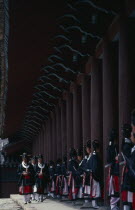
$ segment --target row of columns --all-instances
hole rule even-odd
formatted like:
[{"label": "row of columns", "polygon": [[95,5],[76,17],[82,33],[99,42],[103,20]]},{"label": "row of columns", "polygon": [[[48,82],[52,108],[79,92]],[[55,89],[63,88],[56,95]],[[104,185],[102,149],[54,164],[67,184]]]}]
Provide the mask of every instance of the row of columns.
[{"label": "row of columns", "polygon": [[[134,85],[134,80],[131,67],[130,68],[129,44],[127,40],[130,40],[128,36],[128,23],[124,16],[120,16],[119,40],[111,43],[109,39],[105,39],[103,43],[102,56],[100,59],[93,57],[91,57],[88,73],[85,73],[78,76],[77,81],[71,84],[69,91],[63,93],[63,98],[60,99],[59,103],[44,126],[38,138],[33,142],[33,153],[43,153],[46,161],[59,159],[64,155],[68,155],[69,149],[73,146],[76,150],[81,146],[85,145],[88,139],[92,140],[97,139],[101,142],[101,147],[103,162],[104,166],[106,163],[106,148],[108,144],[108,139],[109,133],[112,128],[116,128],[119,132],[119,144],[121,149],[121,128],[124,123],[130,123],[130,115],[131,111],[135,106],[135,90],[131,89]],[[104,184],[106,179],[106,174],[104,168]]]}]

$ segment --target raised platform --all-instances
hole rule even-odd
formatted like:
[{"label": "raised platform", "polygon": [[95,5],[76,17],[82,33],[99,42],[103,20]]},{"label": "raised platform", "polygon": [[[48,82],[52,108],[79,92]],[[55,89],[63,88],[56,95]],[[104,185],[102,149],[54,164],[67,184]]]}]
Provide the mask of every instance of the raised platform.
[{"label": "raised platform", "polygon": [[9,198],[1,198],[0,201],[0,210],[22,210],[22,208],[16,203],[11,199]]},{"label": "raised platform", "polygon": [[[23,201],[22,196],[18,195],[10,195],[11,199],[19,205],[25,210],[73,210],[77,209],[79,210],[81,206],[81,205],[74,206],[72,202],[61,202],[57,200],[47,199],[42,203],[39,203],[34,201],[30,204],[24,204]],[[104,207],[100,207],[99,210],[109,210],[108,208]],[[91,209],[93,208],[89,208],[87,209]]]}]

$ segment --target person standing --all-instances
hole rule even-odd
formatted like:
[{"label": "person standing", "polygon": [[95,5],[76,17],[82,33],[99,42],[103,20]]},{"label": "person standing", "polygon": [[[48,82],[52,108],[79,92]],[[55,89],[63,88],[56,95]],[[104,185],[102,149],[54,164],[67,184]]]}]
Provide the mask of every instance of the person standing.
[{"label": "person standing", "polygon": [[75,149],[73,148],[71,148],[70,151],[69,156],[70,154],[70,159],[68,165],[69,178],[68,179],[69,195],[69,199],[71,200],[75,200],[77,198],[78,190],[77,178],[76,174],[78,169],[78,165],[79,167],[77,160],[77,153]]},{"label": "person standing", "polygon": [[35,182],[37,195],[38,202],[41,201],[39,202],[43,202],[43,198],[45,190],[45,187],[47,187],[47,166],[43,161],[43,157],[44,156],[40,155],[38,157],[38,162],[36,168]]},{"label": "person standing", "polygon": [[117,131],[114,129],[112,129],[110,135],[109,140],[109,144],[107,148],[107,167],[109,168],[108,183],[108,192],[110,199],[110,204],[111,210],[118,210],[118,203],[120,199],[119,190],[119,163],[118,158],[119,154],[118,145],[118,141],[117,143],[118,138]]},{"label": "person standing", "polygon": [[19,178],[19,183],[18,181],[19,189],[19,193],[20,195],[24,195],[23,200],[24,198],[24,204],[30,203],[31,201],[30,202],[30,197],[33,192],[33,170],[30,164],[28,164],[28,157],[26,153],[23,153],[22,158],[22,162],[19,166],[17,171]]},{"label": "person standing", "polygon": [[48,186],[49,184],[49,189],[48,196],[51,196],[53,199],[55,196],[55,188],[56,190],[55,183],[55,165],[53,161],[51,160],[49,164],[48,173],[49,171],[49,181]]},{"label": "person standing", "polygon": [[37,158],[38,157],[34,156],[31,158],[31,165],[33,169],[33,194],[31,194],[32,201],[36,200],[36,192],[35,179],[36,172],[36,168],[37,162],[36,164]]},{"label": "person standing", "polygon": [[99,155],[100,149],[100,145],[98,140],[94,140],[92,143],[93,149],[93,151],[92,155],[90,159],[90,167],[91,171],[90,176],[90,189],[91,187],[90,193],[90,197],[92,200],[92,206],[94,209],[98,209],[100,207],[97,205],[97,201],[101,196],[101,190],[102,174],[102,166],[101,161]]},{"label": "person standing", "polygon": [[131,195],[131,191],[130,174],[130,167],[129,169],[130,164],[126,161],[129,161],[131,157],[131,153],[133,146],[133,144],[131,140],[131,136],[132,128],[130,124],[124,124],[122,130],[123,135],[122,148],[122,156],[124,160],[124,164],[122,172],[122,193],[123,209],[126,210],[130,210],[132,203]]}]

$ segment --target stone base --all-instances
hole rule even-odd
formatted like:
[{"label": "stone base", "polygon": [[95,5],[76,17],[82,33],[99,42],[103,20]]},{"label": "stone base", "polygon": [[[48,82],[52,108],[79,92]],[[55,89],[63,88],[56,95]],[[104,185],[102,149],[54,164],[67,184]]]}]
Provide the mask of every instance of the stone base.
[{"label": "stone base", "polygon": [[[30,204],[24,204],[23,201],[23,196],[19,195],[11,195],[10,198],[25,210],[73,210],[78,209],[78,210],[83,206],[81,205],[73,205],[73,203],[71,202],[61,202],[58,200],[47,199],[43,202],[41,203],[36,201],[32,201],[32,203]],[[103,206],[98,209],[100,210],[110,210],[106,207],[103,207]],[[94,209],[92,208],[87,208],[90,209]]]}]

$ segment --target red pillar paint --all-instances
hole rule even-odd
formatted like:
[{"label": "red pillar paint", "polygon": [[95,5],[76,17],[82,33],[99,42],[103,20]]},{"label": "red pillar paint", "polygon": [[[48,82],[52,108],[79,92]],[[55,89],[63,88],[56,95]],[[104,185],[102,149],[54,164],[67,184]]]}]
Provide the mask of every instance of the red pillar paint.
[{"label": "red pillar paint", "polygon": [[[108,41],[104,42],[103,55],[103,100],[103,161],[104,165],[107,164],[106,159],[107,155],[106,154],[106,149],[108,145],[108,139],[110,132],[112,128],[118,129],[118,116],[117,118],[118,112],[118,82],[117,84],[118,76],[118,69],[115,57],[117,54],[116,52],[114,53],[116,47],[116,51],[118,46],[112,43],[108,43],[106,42]],[[106,181],[108,174],[106,173],[104,173],[104,178],[105,188],[106,190]],[[105,192],[105,197],[107,201],[107,196]]]},{"label": "red pillar paint", "polygon": [[71,90],[73,94],[73,134],[74,148],[77,149],[81,147],[83,142],[82,137],[82,107],[81,90],[81,86],[79,86],[74,83],[71,86]]},{"label": "red pillar paint", "polygon": [[93,57],[92,60],[91,78],[91,140],[98,139],[98,140],[102,140],[102,132],[103,128],[102,117],[102,69],[100,68],[99,61]]},{"label": "red pillar paint", "polygon": [[61,109],[61,136],[62,150],[62,158],[65,154],[66,156],[67,148],[67,132],[66,128],[67,124],[66,119],[66,102],[65,101],[61,101],[60,103]]},{"label": "red pillar paint", "polygon": [[67,132],[67,157],[69,157],[69,150],[73,145],[73,95],[71,93],[67,92],[66,95],[66,110],[67,116],[66,120],[67,124],[66,122],[67,126],[66,128]]},{"label": "red pillar paint", "polygon": [[57,137],[56,135],[57,141],[57,158],[61,158],[62,156],[62,149],[61,134],[61,114],[59,105],[57,105],[56,110],[56,131]]},{"label": "red pillar paint", "polygon": [[85,76],[83,76],[82,87],[82,131],[83,141],[83,145],[85,145],[87,141],[87,139],[90,139],[91,137],[91,132],[90,117],[91,103],[90,105],[91,98],[90,89],[91,83],[90,78],[91,77],[83,75]]}]

